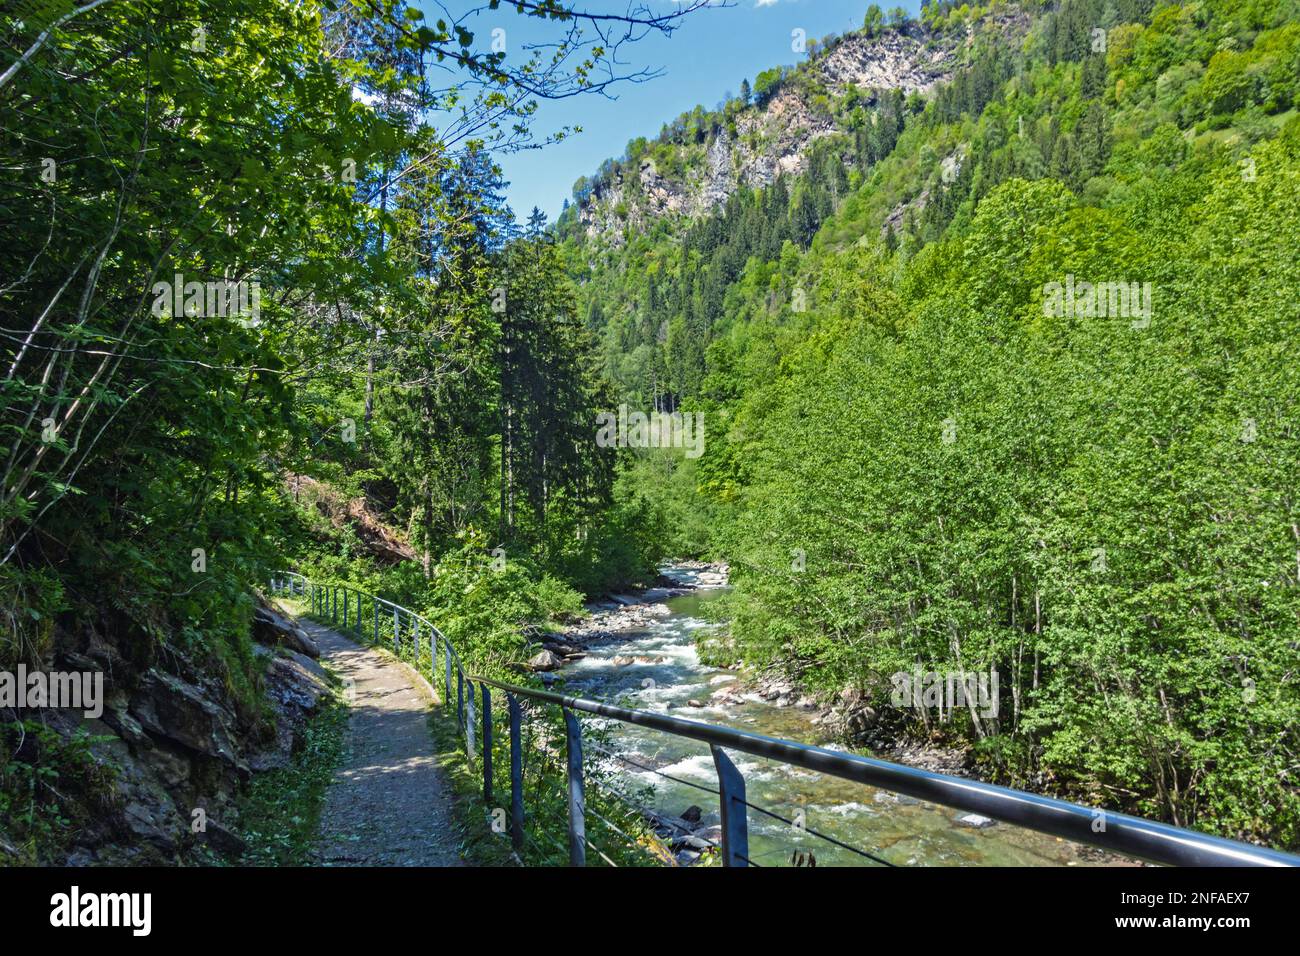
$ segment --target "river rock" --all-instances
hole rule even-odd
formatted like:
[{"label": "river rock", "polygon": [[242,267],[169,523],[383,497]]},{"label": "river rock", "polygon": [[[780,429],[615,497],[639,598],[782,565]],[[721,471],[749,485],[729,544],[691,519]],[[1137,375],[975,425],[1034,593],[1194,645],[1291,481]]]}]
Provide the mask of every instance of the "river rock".
[{"label": "river rock", "polygon": [[689,834],[677,838],[673,840],[671,846],[674,851],[679,851],[683,849],[695,850],[698,854],[711,849],[711,844],[701,838]]},{"label": "river rock", "polygon": [[959,825],[976,829],[984,829],[994,826],[996,821],[992,819],[978,814],[971,813],[956,818],[955,822]]},{"label": "river rock", "polygon": [[864,697],[864,693],[860,688],[849,685],[845,687],[840,691],[839,698],[841,704],[847,708],[851,708],[861,703]]},{"label": "river rock", "polygon": [[702,808],[697,805],[692,805],[680,814],[680,819],[691,824],[697,824],[701,821],[703,814]]},{"label": "river rock", "polygon": [[545,649],[563,657],[569,657],[581,653],[581,649],[570,644],[548,641],[545,644]]},{"label": "river rock", "polygon": [[710,842],[715,845],[720,845],[722,838],[722,829],[720,824],[716,823],[711,823],[694,831],[693,835],[699,838]]},{"label": "river rock", "polygon": [[865,704],[861,704],[846,714],[845,719],[845,724],[850,734],[860,735],[865,733],[874,726],[878,718],[877,711]]},{"label": "river rock", "polygon": [[759,687],[759,694],[765,699],[769,701],[778,701],[783,698],[791,698],[794,693],[794,688],[788,683],[780,681],[776,681]]},{"label": "river rock", "polygon": [[564,665],[564,659],[549,649],[544,649],[528,661],[526,666],[531,670],[538,672],[552,671]]}]

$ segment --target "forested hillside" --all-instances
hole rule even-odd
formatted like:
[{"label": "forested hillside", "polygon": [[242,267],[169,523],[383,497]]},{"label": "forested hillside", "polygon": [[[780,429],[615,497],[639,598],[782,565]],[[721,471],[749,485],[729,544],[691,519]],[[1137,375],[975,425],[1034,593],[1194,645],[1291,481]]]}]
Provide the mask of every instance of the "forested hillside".
[{"label": "forested hillside", "polygon": [[[570,128],[533,130],[538,101],[612,92],[639,72],[626,46],[672,29],[707,0],[599,14],[553,0],[514,0],[429,16],[394,0],[23,0],[0,11],[0,313],[0,433],[0,682],[24,668],[101,676],[102,712],[0,701],[0,862],[187,862],[225,844],[248,850],[232,823],[251,778],[314,745],[285,674],[298,666],[264,590],[277,570],[351,584],[417,611],[444,631],[470,674],[525,681],[544,637],[576,662],[585,652],[558,640],[589,598],[654,582],[665,557],[727,561],[735,589],[712,605],[730,624],[700,647],[705,660],[799,689],[783,697],[853,712],[842,743],[862,749],[911,741],[963,752],[968,770],[1006,783],[1282,847],[1300,848],[1300,501],[1300,365],[1300,0],[926,2],[918,19],[866,5],[861,29],[836,37],[792,36],[790,61],[737,80],[739,95],[675,118],[580,179],[557,222],[509,208],[498,156],[567,138]],[[906,707],[892,702],[898,674],[996,672],[997,709]],[[689,414],[703,445],[666,442],[607,424],[654,411]],[[546,753],[557,769],[540,815],[561,823],[570,810],[556,723]],[[506,55],[491,36],[498,10],[532,39]],[[200,847],[190,819],[210,809],[215,837]],[[316,789],[333,770],[318,754]]]},{"label": "forested hillside", "polygon": [[[0,671],[24,667],[106,673],[107,709],[92,723],[69,711],[0,706],[0,861],[86,860],[118,843],[133,860],[174,862],[193,846],[191,807],[223,817],[256,752],[277,738],[270,683],[276,664],[252,639],[260,591],[280,568],[353,583],[430,614],[475,668],[491,672],[533,654],[527,628],[580,609],[582,593],[651,580],[659,550],[645,504],[615,497],[612,449],[598,448],[591,422],[608,397],[556,246],[539,213],[521,227],[506,203],[493,151],[543,145],[563,132],[533,136],[528,123],[538,100],[600,91],[623,77],[618,44],[599,46],[575,27],[591,20],[559,4],[513,4],[508,16],[550,22],[561,57],[506,60],[465,14],[425,23],[422,12],[387,0],[292,3],[281,0],[128,0],[80,5],[30,0],[0,11],[0,141],[8,171],[0,184],[0,289],[4,462],[0,518]],[[629,10],[629,28],[666,34],[695,4],[650,21]]]},{"label": "forested hillside", "polygon": [[[989,776],[1210,830],[1293,847],[1300,845],[1298,642],[1300,638],[1300,411],[1295,341],[1300,330],[1300,120],[1300,10],[1293,1],[1158,3],[1146,0],[1068,0],[980,7],[927,3],[918,23],[868,12],[861,33],[810,45],[801,65],[765,74],[716,111],[696,110],[580,183],[557,227],[585,320],[621,400],[644,407],[704,412],[708,436],[699,462],[644,463],[626,480],[675,514],[673,547],[728,559],[736,587],[729,644],[717,657],[778,670],[824,696],[867,694],[873,731],[969,743]],[[997,718],[890,708],[890,674],[913,670],[999,672],[1003,703]],[[859,85],[825,63],[845,48],[860,62],[894,62],[900,79]],[[722,151],[750,132],[751,154]],[[708,160],[725,152],[734,175]]]}]

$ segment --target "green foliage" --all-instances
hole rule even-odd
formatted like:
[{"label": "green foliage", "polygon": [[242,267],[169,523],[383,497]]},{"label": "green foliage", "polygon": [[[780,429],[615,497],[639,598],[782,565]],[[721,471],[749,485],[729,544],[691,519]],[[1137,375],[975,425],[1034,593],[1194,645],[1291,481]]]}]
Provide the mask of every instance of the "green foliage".
[{"label": "green foliage", "polygon": [[337,681],[331,674],[332,691],[321,698],[320,710],[313,716],[301,736],[300,745],[288,766],[257,775],[239,802],[237,831],[246,844],[244,852],[231,862],[238,865],[269,866],[301,866],[310,864],[326,794],[343,755],[349,708]]},{"label": "green foliage", "polygon": [[[1042,770],[1069,792],[1222,832],[1294,846],[1300,815],[1286,765],[1300,747],[1291,718],[1300,702],[1285,672],[1299,608],[1294,503],[1286,476],[1296,453],[1295,383],[1287,350],[1298,316],[1278,290],[1300,288],[1289,245],[1300,216],[1300,144],[1293,132],[1253,151],[1257,180],[1247,181],[1235,163],[1188,165],[1107,211],[1080,206],[1059,183],[1006,183],[984,198],[969,228],[945,244],[941,266],[920,254],[909,265],[892,321],[836,326],[833,307],[817,302],[824,334],[794,347],[778,383],[752,390],[742,412],[753,462],[726,545],[740,596],[732,636],[742,655],[756,663],[779,662],[812,687],[862,686],[886,702],[889,673],[910,668],[998,670],[1010,698],[996,721],[958,714],[945,732],[975,738],[994,771],[1017,783]],[[1121,318],[1045,317],[1042,288],[1064,274],[1150,279],[1157,290],[1151,325],[1137,329]],[[793,550],[806,551],[806,574],[791,568]]]},{"label": "green foliage", "polygon": [[[514,11],[556,34],[555,59],[476,52],[469,16],[430,24],[400,0],[354,3],[278,0],[122,0],[79,7],[30,1],[0,11],[0,142],[9,172],[0,183],[0,309],[5,315],[0,427],[6,449],[0,481],[0,662],[50,663],[59,631],[70,649],[94,632],[133,662],[152,662],[177,649],[231,693],[242,716],[256,717],[264,703],[249,635],[253,591],[275,570],[297,563],[401,596],[430,612],[474,652],[513,663],[528,648],[524,628],[577,612],[580,598],[555,568],[596,588],[610,578],[598,570],[614,539],[574,556],[559,547],[566,534],[586,541],[612,506],[613,455],[595,445],[594,410],[607,404],[588,335],[540,213],[518,231],[489,148],[535,145],[527,129],[538,98],[601,90],[625,75],[608,50],[573,25],[594,16],[554,3]],[[8,804],[27,846],[73,818],[48,800],[45,764],[16,761],[6,772],[31,805]],[[483,557],[490,527],[511,558],[502,574],[473,576],[460,565]],[[327,514],[301,510],[295,498],[305,476],[341,507]],[[283,843],[268,837],[258,859],[299,859],[297,822]],[[369,559],[386,544],[420,559],[382,572]],[[615,560],[620,574],[643,573],[643,548]],[[77,764],[49,748],[54,773],[76,780]],[[668,33],[685,10],[641,24]],[[430,84],[435,64],[453,65],[452,73]]]},{"label": "green foliage", "polygon": [[0,724],[0,859],[8,865],[50,864],[61,861],[61,855],[74,845],[84,828],[114,807],[116,771],[92,752],[95,739],[82,731],[66,738],[38,721],[16,721]]},{"label": "green foliage", "polygon": [[5,622],[0,636],[0,669],[12,671],[20,662],[31,664],[47,657],[53,637],[56,614],[66,609],[67,604],[62,583],[53,570],[41,568],[22,570],[0,565],[0,617]]},{"label": "green foliage", "polygon": [[[889,707],[889,677],[898,670],[999,670],[1002,690],[1000,715],[899,713],[909,732],[968,742],[991,776],[1222,833],[1292,847],[1300,845],[1293,643],[1300,612],[1297,551],[1295,359],[1300,129],[1294,117],[1296,9],[1292,2],[1170,4],[1068,0],[1038,16],[1022,50],[978,28],[955,77],[923,101],[877,97],[871,116],[858,95],[845,95],[834,111],[853,148],[836,154],[858,167],[838,194],[823,168],[781,183],[787,216],[745,215],[772,196],[739,194],[714,216],[609,252],[576,235],[571,260],[605,324],[604,348],[615,385],[639,399],[707,409],[711,426],[706,453],[664,499],[678,528],[707,515],[709,549],[732,562],[731,630],[702,651],[710,660],[779,667],[813,691],[861,687],[879,708]],[[1152,284],[1152,321],[1045,309],[1048,285],[1071,277]],[[983,21],[987,11],[929,3],[922,17],[937,30]],[[657,471],[640,462],[621,481],[653,489]],[[835,195],[831,209],[808,215],[818,188]],[[789,232],[774,244],[761,231],[779,224]]]}]

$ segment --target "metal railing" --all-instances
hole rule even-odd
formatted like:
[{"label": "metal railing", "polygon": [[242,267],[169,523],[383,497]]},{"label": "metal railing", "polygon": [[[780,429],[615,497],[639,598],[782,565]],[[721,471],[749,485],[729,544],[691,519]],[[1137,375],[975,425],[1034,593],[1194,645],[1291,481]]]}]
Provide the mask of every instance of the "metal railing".
[{"label": "metal railing", "polygon": [[[456,650],[434,625],[422,616],[400,605],[346,584],[313,582],[297,572],[277,571],[270,580],[270,589],[273,594],[283,592],[302,597],[308,602],[309,613],[322,618],[375,644],[390,642],[395,653],[402,658],[409,644],[411,657],[418,666],[422,657],[422,637],[427,639],[431,683],[436,683],[438,652],[442,648],[445,703],[451,701],[451,681],[454,673],[456,682],[457,720],[466,724],[466,681],[465,672]],[[471,698],[467,704],[472,732],[473,702]],[[363,609],[368,603],[370,612],[363,614]]]},{"label": "metal railing", "polygon": [[[785,818],[747,800],[744,778],[726,751],[736,751],[904,795],[1151,862],[1184,866],[1300,866],[1300,857],[1157,822],[981,782],[683,718],[634,710],[606,703],[466,674],[455,650],[437,628],[421,616],[394,603],[343,584],[319,584],[293,572],[278,572],[271,582],[272,593],[286,591],[306,598],[312,613],[378,644],[390,638],[395,652],[404,657],[407,647],[418,667],[423,658],[420,635],[427,635],[429,671],[436,685],[439,645],[443,651],[444,706],[451,701],[454,672],[457,722],[464,733],[467,755],[480,762],[484,801],[491,807],[494,792],[492,688],[504,693],[509,735],[510,812],[507,829],[516,852],[524,852],[525,824],[521,701],[559,708],[564,721],[569,863],[581,867],[592,844],[586,833],[586,819],[593,811],[587,804],[582,727],[576,714],[584,713],[708,744],[717,773],[717,791],[672,777],[597,746],[592,749],[629,765],[718,795],[722,841],[715,845],[725,866],[754,865],[749,856],[749,809],[792,824]],[[800,830],[885,865],[894,865],[878,856],[802,826]],[[628,836],[605,817],[595,815],[609,827]],[[371,607],[362,627],[364,603]],[[475,707],[475,683],[481,706]]]}]

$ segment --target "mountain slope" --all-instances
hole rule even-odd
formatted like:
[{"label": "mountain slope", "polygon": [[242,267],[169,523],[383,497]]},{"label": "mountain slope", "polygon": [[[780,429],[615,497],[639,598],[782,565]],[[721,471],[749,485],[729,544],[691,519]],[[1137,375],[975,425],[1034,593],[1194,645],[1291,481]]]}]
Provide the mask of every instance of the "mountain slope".
[{"label": "mountain slope", "polygon": [[[1024,10],[1024,33],[981,32],[982,10],[949,78],[917,97],[897,89],[834,103],[834,126],[804,143],[802,172],[734,191],[715,211],[650,216],[618,238],[582,229],[581,207],[559,223],[590,327],[602,334],[608,372],[629,403],[702,411],[707,423],[704,456],[664,475],[637,462],[631,473],[645,494],[711,514],[711,532],[684,543],[729,559],[736,588],[728,658],[782,671],[810,693],[863,700],[872,714],[858,742],[882,746],[912,736],[960,742],[991,777],[1227,834],[1296,847],[1300,834],[1298,694],[1291,672],[1300,617],[1299,503],[1290,487],[1300,461],[1295,345],[1300,328],[1300,280],[1293,254],[1300,236],[1300,11],[1292,0],[1166,4],[1081,1]],[[997,713],[897,701],[897,677],[912,673],[1000,675]],[[957,8],[929,5],[926,22],[946,26]],[[707,145],[660,148],[670,159]]]}]

